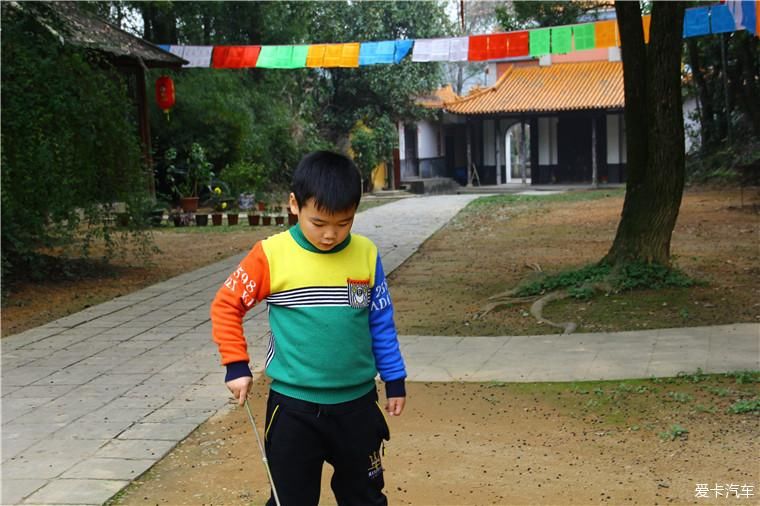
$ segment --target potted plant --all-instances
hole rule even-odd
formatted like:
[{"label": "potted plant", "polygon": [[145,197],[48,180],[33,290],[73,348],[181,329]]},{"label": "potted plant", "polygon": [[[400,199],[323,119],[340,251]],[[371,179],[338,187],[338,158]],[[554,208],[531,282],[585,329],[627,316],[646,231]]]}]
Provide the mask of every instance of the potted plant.
[{"label": "potted plant", "polygon": [[[223,221],[223,213],[231,209],[230,203],[227,195],[229,194],[228,187],[223,181],[218,180],[213,182],[209,203],[213,209],[212,218],[213,223],[216,227],[222,225]],[[228,222],[230,217],[228,213]]]},{"label": "potted plant", "polygon": [[170,220],[174,223],[175,227],[180,227],[187,226],[191,223],[193,214],[191,213],[185,212],[180,208],[175,208],[170,211],[169,216]]},{"label": "potted plant", "polygon": [[206,212],[202,212],[198,211],[194,215],[196,226],[207,226],[208,222],[208,215]]},{"label": "potted plant", "polygon": [[227,207],[227,221],[229,226],[237,225],[239,221],[239,213],[237,207],[233,204]]},{"label": "potted plant", "polygon": [[197,211],[200,191],[209,186],[214,175],[211,163],[207,161],[204,149],[199,143],[193,143],[185,163],[181,165],[176,164],[177,152],[175,148],[169,148],[164,155],[167,162],[167,180],[172,190],[179,198],[182,209],[187,212]]},{"label": "potted plant", "polygon": [[251,208],[247,212],[247,216],[248,222],[250,226],[258,226],[260,221],[260,215],[258,214],[256,209]]}]

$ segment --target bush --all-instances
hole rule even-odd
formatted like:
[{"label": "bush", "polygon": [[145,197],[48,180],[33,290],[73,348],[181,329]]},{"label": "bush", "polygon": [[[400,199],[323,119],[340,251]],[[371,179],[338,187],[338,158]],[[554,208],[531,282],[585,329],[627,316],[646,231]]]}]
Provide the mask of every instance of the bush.
[{"label": "bush", "polygon": [[66,35],[52,10],[44,4],[28,3],[12,4],[3,2],[2,73],[2,270],[4,280],[12,270],[22,275],[28,273],[40,249],[45,247],[79,245],[86,255],[90,244],[95,239],[106,241],[106,257],[117,249],[119,238],[114,234],[112,202],[140,202],[146,193],[147,181],[142,162],[133,107],[120,74],[106,62],[91,53],[72,49],[69,45],[61,45],[57,38],[37,21],[43,15],[53,28]]}]

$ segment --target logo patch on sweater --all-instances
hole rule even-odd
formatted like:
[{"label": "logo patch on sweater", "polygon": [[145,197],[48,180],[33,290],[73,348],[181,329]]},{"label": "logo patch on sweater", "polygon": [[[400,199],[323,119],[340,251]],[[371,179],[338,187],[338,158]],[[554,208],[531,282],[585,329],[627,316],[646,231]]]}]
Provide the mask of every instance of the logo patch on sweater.
[{"label": "logo patch on sweater", "polygon": [[357,280],[347,279],[348,289],[348,293],[349,305],[354,308],[365,308],[369,306],[370,296],[369,279],[365,280]]}]

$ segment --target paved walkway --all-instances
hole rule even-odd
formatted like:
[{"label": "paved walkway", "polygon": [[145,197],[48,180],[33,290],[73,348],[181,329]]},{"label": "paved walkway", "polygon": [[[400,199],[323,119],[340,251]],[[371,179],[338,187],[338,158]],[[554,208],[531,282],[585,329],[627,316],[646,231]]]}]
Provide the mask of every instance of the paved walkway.
[{"label": "paved walkway", "polygon": [[[242,255],[206,267],[2,340],[2,504],[101,504],[155,463],[207,418],[227,404],[223,375],[210,334],[208,307],[212,296]],[[719,327],[562,336],[502,337],[451,337],[405,336],[400,339],[412,381],[532,381],[624,378],[674,375],[680,371],[722,372],[743,369],[760,369],[760,324],[744,324]],[[419,245],[477,195],[408,198],[359,214],[354,231],[372,237],[379,246],[388,273],[415,252]],[[263,305],[251,311],[245,325],[255,366],[260,367],[265,353],[266,313]]]}]

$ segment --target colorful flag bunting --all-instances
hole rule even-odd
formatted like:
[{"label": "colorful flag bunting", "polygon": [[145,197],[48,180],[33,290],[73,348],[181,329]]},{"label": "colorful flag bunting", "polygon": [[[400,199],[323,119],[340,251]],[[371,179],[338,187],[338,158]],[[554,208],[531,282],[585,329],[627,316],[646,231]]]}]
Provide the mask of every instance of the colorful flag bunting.
[{"label": "colorful flag bunting", "polygon": [[683,38],[709,34],[710,32],[710,21],[709,17],[710,9],[709,7],[694,7],[685,10],[683,30]]},{"label": "colorful flag bunting", "polygon": [[399,64],[406,56],[412,48],[414,41],[410,39],[401,39],[395,41],[394,55],[393,63]]},{"label": "colorful flag bunting", "polygon": [[212,68],[244,68],[255,67],[262,46],[214,46],[212,57]]},{"label": "colorful flag bunting", "polygon": [[483,61],[488,59],[488,35],[475,35],[469,37],[468,54],[468,61]]},{"label": "colorful flag bunting", "polygon": [[[362,65],[400,63],[411,50],[413,62],[442,61],[481,61],[528,56],[537,57],[549,54],[561,54],[584,50],[619,46],[618,26],[614,19],[599,22],[515,32],[477,35],[466,37],[386,41],[358,43],[270,46],[200,46],[158,45],[163,49],[188,61],[185,67],[243,68],[256,67],[263,68],[336,67],[355,67]],[[760,2],[752,0],[728,0],[721,4],[686,9],[682,36],[690,37],[712,33],[723,33],[746,29],[756,35],[760,29]],[[649,44],[651,16],[646,14],[642,19],[644,41]]]},{"label": "colorful flag bunting", "polygon": [[561,27],[551,28],[551,54],[565,54],[571,52],[572,48],[572,30],[570,26],[563,26]]},{"label": "colorful flag bunting", "polygon": [[327,45],[322,44],[316,45],[310,45],[308,48],[306,66],[311,68],[322,67],[324,62],[324,57]]},{"label": "colorful flag bunting", "polygon": [[417,62],[442,61],[447,61],[449,57],[450,39],[416,39],[414,42],[414,46],[412,52],[412,61]]},{"label": "colorful flag bunting", "polygon": [[415,39],[412,54],[412,61],[418,62],[437,61],[467,61],[469,48],[469,37],[461,37],[457,38],[431,39]]},{"label": "colorful flag bunting", "polygon": [[394,63],[395,45],[395,41],[383,41],[379,42],[360,43],[359,65],[369,65],[386,63]]},{"label": "colorful flag bunting", "polygon": [[593,23],[585,23],[587,24],[576,25],[572,27],[574,38],[574,47],[576,51],[594,49],[595,47],[595,31]]},{"label": "colorful flag bunting", "polygon": [[512,32],[508,34],[508,50],[507,57],[514,57],[529,56],[529,31],[520,31],[518,32]]},{"label": "colorful flag bunting", "polygon": [[469,37],[457,37],[449,39],[450,44],[449,51],[449,57],[448,61],[467,61],[468,50],[469,46]]},{"label": "colorful flag bunting", "polygon": [[329,44],[325,46],[323,61],[322,67],[342,67],[346,68],[359,66],[359,61],[360,43],[345,43],[341,44]]},{"label": "colorful flag bunting", "polygon": [[618,47],[617,26],[617,22],[614,20],[607,20],[594,23],[595,33],[595,43],[597,48]]},{"label": "colorful flag bunting", "polygon": [[737,26],[733,16],[730,11],[727,5],[723,4],[717,4],[710,7],[710,17],[711,33],[715,34],[718,33],[724,33],[736,31]]},{"label": "colorful flag bunting", "polygon": [[752,0],[727,0],[726,3],[734,19],[737,30],[745,29],[756,35],[758,34],[758,12],[760,12],[760,2]]},{"label": "colorful flag bunting", "polygon": [[488,35],[488,48],[487,57],[489,60],[496,59],[502,59],[508,56],[508,33],[499,33]]},{"label": "colorful flag bunting", "polygon": [[277,68],[284,69],[301,68],[306,66],[306,62],[308,50],[308,46],[302,45],[297,46],[262,46],[256,66],[258,68]]},{"label": "colorful flag bunting", "polygon": [[534,57],[546,55],[550,53],[550,29],[546,28],[546,29],[531,30],[529,37],[529,54]]}]

